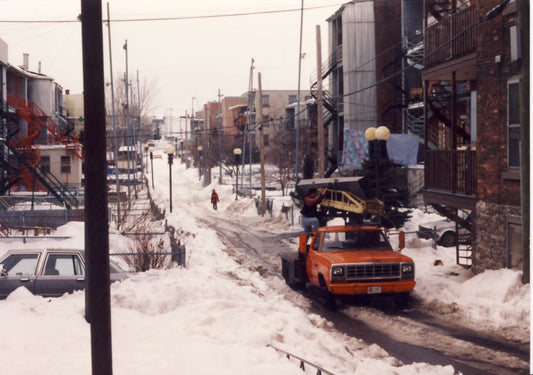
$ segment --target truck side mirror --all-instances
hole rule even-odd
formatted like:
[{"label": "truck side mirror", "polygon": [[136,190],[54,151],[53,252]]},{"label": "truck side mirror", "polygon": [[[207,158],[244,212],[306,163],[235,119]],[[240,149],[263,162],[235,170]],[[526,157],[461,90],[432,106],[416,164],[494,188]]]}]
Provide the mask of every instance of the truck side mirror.
[{"label": "truck side mirror", "polygon": [[405,233],[404,231],[400,231],[399,234],[399,248],[400,250],[404,248],[405,246]]}]

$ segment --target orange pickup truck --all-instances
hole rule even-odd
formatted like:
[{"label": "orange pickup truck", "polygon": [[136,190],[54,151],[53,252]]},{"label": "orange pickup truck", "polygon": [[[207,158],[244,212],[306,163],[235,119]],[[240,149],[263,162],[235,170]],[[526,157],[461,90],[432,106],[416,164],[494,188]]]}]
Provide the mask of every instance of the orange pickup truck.
[{"label": "orange pickup truck", "polygon": [[401,230],[398,234],[399,240],[399,249],[394,251],[386,235],[379,227],[367,225],[354,225],[352,226],[335,226],[321,227],[314,233],[300,235],[298,254],[282,254],[282,274],[287,284],[294,289],[300,289],[311,285],[319,288],[324,298],[324,303],[327,308],[335,308],[335,295],[372,295],[379,294],[392,296],[397,306],[402,309],[408,305],[409,295],[415,285],[415,266],[413,260],[399,252],[405,245],[405,234]]}]

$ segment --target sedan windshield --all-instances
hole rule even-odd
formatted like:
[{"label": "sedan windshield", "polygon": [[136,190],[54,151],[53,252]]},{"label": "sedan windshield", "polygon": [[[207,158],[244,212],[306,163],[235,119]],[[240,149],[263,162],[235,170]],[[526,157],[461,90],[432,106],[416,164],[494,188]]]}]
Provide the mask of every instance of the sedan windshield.
[{"label": "sedan windshield", "polygon": [[361,230],[357,231],[350,231],[328,232],[324,233],[322,241],[322,251],[328,252],[339,251],[349,251],[370,250],[374,249],[379,250],[392,250],[390,244],[381,231],[377,230]]}]

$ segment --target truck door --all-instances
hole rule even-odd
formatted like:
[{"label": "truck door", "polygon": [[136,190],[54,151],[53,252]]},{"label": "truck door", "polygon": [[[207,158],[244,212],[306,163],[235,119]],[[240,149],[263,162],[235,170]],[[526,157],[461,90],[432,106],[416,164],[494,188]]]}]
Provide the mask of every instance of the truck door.
[{"label": "truck door", "polygon": [[52,252],[47,255],[42,275],[36,281],[35,289],[37,294],[47,297],[59,297],[66,293],[72,293],[73,291],[83,289],[85,285],[84,269],[80,254],[76,252],[70,253],[54,253]]},{"label": "truck door", "polygon": [[309,252],[307,256],[306,263],[306,268],[309,281],[313,284],[319,286],[318,271],[318,263],[316,258],[318,257],[318,252],[322,238],[322,234],[318,233],[314,238],[309,248]]},{"label": "truck door", "polygon": [[36,274],[36,269],[37,267],[39,254],[33,253],[29,254],[13,254],[7,257],[2,264],[3,268],[2,274],[0,277],[0,298],[5,298],[13,291],[21,286],[25,287],[32,293],[34,293]]}]

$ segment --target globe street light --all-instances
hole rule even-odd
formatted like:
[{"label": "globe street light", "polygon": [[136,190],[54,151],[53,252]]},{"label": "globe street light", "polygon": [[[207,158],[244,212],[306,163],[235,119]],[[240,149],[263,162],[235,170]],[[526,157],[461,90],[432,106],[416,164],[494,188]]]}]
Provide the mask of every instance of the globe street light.
[{"label": "globe street light", "polygon": [[170,208],[170,212],[172,212],[172,178],[171,167],[173,163],[173,157],[175,150],[175,149],[172,145],[168,145],[165,150],[168,156],[169,172],[169,188]]},{"label": "globe street light", "polygon": [[236,173],[235,193],[235,200],[239,199],[238,198],[238,181],[239,161],[242,150],[239,148],[235,148],[233,151],[234,156],[235,154]]},{"label": "globe street light", "polygon": [[154,179],[153,162],[153,148],[151,145],[148,149],[148,150],[150,154],[151,165],[152,179],[152,187],[154,190]]}]

